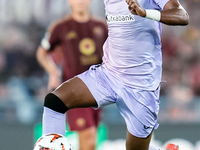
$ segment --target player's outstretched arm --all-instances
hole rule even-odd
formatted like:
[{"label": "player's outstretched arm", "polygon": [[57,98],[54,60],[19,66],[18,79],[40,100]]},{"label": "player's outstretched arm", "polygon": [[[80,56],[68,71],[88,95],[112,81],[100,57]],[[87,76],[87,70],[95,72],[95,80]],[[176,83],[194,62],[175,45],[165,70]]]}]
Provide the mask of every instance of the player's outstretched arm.
[{"label": "player's outstretched arm", "polygon": [[169,0],[164,7],[165,8],[161,11],[155,10],[145,9],[139,4],[137,0],[126,0],[126,1],[129,6],[129,8],[130,12],[136,15],[138,15],[142,17],[147,17],[147,18],[159,21],[162,23],[169,25],[187,25],[189,22],[189,16],[187,12],[185,10],[177,0]]}]

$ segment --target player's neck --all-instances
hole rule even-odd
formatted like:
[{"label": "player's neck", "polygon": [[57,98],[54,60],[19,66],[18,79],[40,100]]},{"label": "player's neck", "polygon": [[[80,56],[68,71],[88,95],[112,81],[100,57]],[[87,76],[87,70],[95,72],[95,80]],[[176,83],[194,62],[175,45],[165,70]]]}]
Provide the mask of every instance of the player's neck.
[{"label": "player's neck", "polygon": [[79,22],[83,23],[81,22],[85,22],[89,21],[90,15],[88,12],[84,12],[82,13],[72,13],[72,17],[75,21]]}]

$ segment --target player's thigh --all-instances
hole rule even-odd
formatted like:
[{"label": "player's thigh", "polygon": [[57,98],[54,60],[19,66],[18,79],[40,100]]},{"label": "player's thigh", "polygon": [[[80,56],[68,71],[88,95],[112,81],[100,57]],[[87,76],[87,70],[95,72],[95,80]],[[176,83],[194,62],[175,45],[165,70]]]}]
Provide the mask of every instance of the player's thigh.
[{"label": "player's thigh", "polygon": [[139,138],[133,135],[129,132],[127,132],[126,146],[126,150],[148,150],[150,141],[151,139],[152,133],[146,138]]},{"label": "player's thigh", "polygon": [[73,78],[65,82],[58,87],[53,93],[61,99],[69,109],[73,108],[86,107],[96,107],[97,105],[97,104],[93,96],[85,84],[80,78],[76,77]]}]

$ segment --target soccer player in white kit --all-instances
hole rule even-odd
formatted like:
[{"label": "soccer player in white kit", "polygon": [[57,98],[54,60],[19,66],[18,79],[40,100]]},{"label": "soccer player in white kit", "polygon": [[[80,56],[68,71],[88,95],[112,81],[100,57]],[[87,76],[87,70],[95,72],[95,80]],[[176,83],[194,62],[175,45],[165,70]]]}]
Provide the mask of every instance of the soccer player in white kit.
[{"label": "soccer player in white kit", "polygon": [[[153,146],[149,146],[153,130],[158,127],[157,118],[159,107],[159,96],[162,68],[161,37],[161,23],[168,25],[187,25],[189,21],[189,17],[186,11],[177,0],[104,0],[107,21],[109,33],[108,37],[103,47],[104,53],[102,65],[91,66],[89,70],[63,83],[54,91],[46,95],[44,103],[43,122],[43,134],[52,133],[57,133],[65,135],[65,113],[68,109],[83,107],[91,107],[98,108],[109,104],[116,103],[122,116],[125,120],[127,128],[126,150],[161,150],[158,148]],[[178,146],[171,144],[166,146],[165,150],[178,150]]]}]

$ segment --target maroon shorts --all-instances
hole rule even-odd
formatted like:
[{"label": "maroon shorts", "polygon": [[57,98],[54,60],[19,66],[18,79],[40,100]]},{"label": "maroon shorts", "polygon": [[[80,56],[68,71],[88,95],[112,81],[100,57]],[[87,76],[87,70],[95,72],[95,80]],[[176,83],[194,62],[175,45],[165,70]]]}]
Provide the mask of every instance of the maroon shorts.
[{"label": "maroon shorts", "polygon": [[71,131],[80,131],[88,128],[93,126],[97,127],[100,121],[101,115],[101,109],[98,109],[96,110],[92,108],[75,108],[77,109],[72,109],[66,112],[68,113],[66,113],[67,119],[66,117],[67,121],[67,122]]}]

